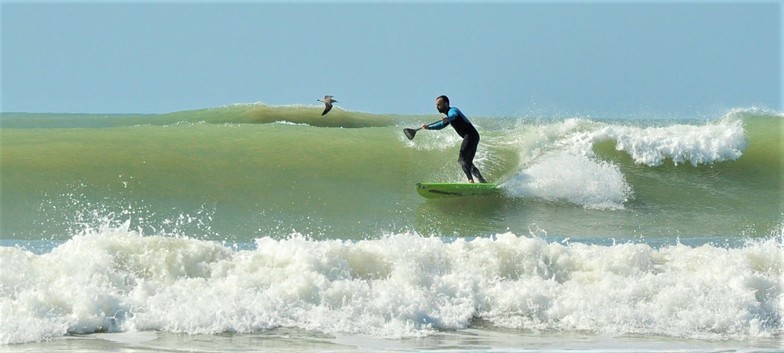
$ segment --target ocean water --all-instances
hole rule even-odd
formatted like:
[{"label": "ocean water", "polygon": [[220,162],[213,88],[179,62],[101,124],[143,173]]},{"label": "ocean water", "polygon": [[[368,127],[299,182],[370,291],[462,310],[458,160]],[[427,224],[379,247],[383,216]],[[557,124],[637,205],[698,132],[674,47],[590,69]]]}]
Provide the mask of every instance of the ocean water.
[{"label": "ocean water", "polygon": [[531,116],[527,117],[470,117],[482,134],[476,162],[486,178],[501,184],[500,195],[427,201],[416,194],[414,185],[421,181],[460,182],[464,177],[456,161],[460,140],[452,131],[421,131],[410,142],[401,131],[437,119],[433,116],[393,116],[335,110],[321,118],[319,106],[237,105],[159,115],[107,115],[2,113],[0,123],[0,351],[175,351],[423,351],[780,351],[784,349],[784,144],[784,115],[762,109],[734,109],[716,116],[691,119]]}]

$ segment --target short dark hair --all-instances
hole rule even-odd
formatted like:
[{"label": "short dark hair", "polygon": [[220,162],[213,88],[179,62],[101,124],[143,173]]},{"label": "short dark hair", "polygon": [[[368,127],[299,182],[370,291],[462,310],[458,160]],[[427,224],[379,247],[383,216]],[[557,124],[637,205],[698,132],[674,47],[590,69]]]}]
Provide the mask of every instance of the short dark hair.
[{"label": "short dark hair", "polygon": [[446,95],[442,95],[436,98],[438,99],[436,100],[440,99],[444,100],[447,103],[449,103],[449,99]]}]

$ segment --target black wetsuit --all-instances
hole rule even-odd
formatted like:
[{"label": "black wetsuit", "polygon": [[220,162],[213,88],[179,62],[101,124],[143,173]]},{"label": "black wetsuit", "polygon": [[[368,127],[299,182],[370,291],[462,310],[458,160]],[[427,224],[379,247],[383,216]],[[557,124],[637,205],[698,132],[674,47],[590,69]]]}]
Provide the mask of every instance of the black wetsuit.
[{"label": "black wetsuit", "polygon": [[450,107],[446,117],[448,122],[441,121],[428,125],[426,129],[439,130],[450,124],[463,139],[460,150],[458,161],[461,165],[465,174],[469,180],[473,180],[472,175],[477,177],[479,182],[483,183],[487,182],[481,175],[477,167],[472,163],[477,149],[480,138],[479,133],[467,118],[458,108]]}]

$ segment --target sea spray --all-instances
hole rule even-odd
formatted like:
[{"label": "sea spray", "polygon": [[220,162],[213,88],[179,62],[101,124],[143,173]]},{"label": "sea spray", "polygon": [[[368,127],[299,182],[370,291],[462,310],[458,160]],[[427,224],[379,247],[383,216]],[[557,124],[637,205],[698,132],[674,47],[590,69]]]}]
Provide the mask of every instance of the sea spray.
[{"label": "sea spray", "polygon": [[605,209],[624,209],[624,203],[632,197],[632,189],[626,182],[618,167],[609,162],[595,161],[585,156],[570,154],[566,152],[553,152],[542,157],[510,180],[505,183],[503,187],[508,193],[517,197],[536,197],[551,201],[565,201],[588,208]]}]

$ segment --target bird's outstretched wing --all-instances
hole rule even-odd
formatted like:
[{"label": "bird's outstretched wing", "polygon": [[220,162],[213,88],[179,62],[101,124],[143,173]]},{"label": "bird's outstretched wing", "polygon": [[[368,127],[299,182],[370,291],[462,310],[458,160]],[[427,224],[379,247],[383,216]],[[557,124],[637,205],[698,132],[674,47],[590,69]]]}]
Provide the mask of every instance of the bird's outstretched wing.
[{"label": "bird's outstretched wing", "polygon": [[327,102],[323,102],[325,103],[325,108],[321,115],[323,116],[324,115],[328,113],[332,108],[332,104]]}]

